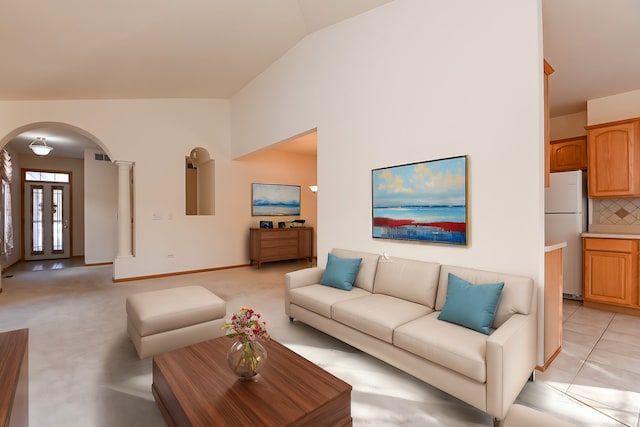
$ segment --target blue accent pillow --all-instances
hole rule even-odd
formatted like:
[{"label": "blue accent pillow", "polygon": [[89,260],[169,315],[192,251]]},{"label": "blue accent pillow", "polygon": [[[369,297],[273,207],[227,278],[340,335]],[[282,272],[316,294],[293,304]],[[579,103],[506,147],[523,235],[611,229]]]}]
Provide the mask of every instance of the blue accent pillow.
[{"label": "blue accent pillow", "polygon": [[351,290],[359,269],[362,259],[363,258],[341,258],[329,253],[326,268],[320,281],[320,284],[333,287],[344,290]]},{"label": "blue accent pillow", "polygon": [[488,335],[490,334],[490,328],[493,322],[500,297],[504,286],[503,282],[492,284],[482,284],[474,285],[449,272],[448,277],[448,285],[446,299],[442,310],[438,316],[438,319],[463,326]]}]

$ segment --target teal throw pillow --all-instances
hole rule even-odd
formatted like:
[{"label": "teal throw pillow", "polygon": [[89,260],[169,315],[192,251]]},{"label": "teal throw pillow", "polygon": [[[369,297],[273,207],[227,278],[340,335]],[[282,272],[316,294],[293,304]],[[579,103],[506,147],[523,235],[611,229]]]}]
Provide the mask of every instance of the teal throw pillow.
[{"label": "teal throw pillow", "polygon": [[449,272],[446,300],[438,319],[463,326],[488,335],[490,334],[490,328],[493,322],[498,303],[504,286],[503,282],[492,284],[482,284],[474,285]]},{"label": "teal throw pillow", "polygon": [[329,286],[344,290],[351,290],[359,269],[362,259],[363,258],[341,258],[329,253],[326,268],[320,281],[320,284]]}]

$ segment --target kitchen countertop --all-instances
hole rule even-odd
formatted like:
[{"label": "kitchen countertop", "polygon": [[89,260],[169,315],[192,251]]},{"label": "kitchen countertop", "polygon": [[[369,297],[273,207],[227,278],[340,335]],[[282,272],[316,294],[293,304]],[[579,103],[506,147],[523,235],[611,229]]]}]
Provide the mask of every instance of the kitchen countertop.
[{"label": "kitchen countertop", "polygon": [[559,249],[564,248],[568,245],[567,244],[566,242],[546,241],[545,242],[545,252],[550,252]]},{"label": "kitchen countertop", "polygon": [[621,239],[640,239],[640,234],[622,233],[616,233],[594,232],[586,232],[581,234],[582,237],[598,238]]}]

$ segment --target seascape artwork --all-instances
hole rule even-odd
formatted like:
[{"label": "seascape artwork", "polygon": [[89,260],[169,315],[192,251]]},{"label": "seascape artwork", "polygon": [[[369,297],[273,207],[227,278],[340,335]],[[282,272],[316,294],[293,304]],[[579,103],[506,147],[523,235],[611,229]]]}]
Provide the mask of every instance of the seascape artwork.
[{"label": "seascape artwork", "polygon": [[262,184],[252,183],[252,216],[295,216],[300,215],[300,186],[292,185],[266,184]]},{"label": "seascape artwork", "polygon": [[448,158],[377,169],[372,170],[373,229],[372,234],[374,238],[380,238],[467,245],[467,156]]}]

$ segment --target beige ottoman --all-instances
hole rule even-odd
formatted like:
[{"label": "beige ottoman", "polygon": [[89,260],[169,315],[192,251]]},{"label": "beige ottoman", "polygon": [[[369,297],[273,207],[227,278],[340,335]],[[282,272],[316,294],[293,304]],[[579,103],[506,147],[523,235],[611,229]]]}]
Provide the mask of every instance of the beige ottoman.
[{"label": "beige ottoman", "polygon": [[222,336],[226,333],[221,329],[225,322],[226,303],[216,295],[201,286],[190,286],[140,293],[129,296],[126,301],[127,325],[127,331],[141,359],[161,353]]}]

